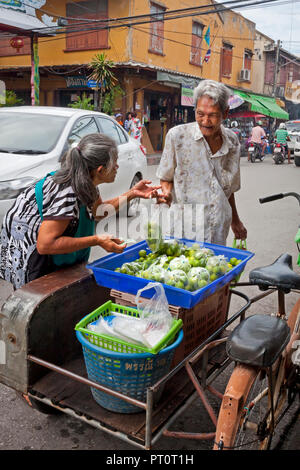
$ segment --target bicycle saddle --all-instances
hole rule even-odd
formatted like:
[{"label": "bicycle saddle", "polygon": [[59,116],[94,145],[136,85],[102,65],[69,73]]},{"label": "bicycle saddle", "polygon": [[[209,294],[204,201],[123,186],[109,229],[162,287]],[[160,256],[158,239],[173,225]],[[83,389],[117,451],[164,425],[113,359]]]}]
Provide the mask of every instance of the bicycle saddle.
[{"label": "bicycle saddle", "polygon": [[273,316],[260,314],[256,314],[248,317],[237,326],[229,336],[226,345],[226,350],[229,357],[235,361],[263,368],[269,367],[273,364],[285,347],[289,340],[290,336],[290,330],[286,322],[280,318]]},{"label": "bicycle saddle", "polygon": [[258,285],[261,290],[265,290],[269,287],[276,287],[280,289],[287,293],[292,289],[300,289],[300,276],[293,271],[292,264],[292,256],[286,253],[281,255],[275,262],[270,265],[253,269],[250,273],[249,276],[250,283]]}]

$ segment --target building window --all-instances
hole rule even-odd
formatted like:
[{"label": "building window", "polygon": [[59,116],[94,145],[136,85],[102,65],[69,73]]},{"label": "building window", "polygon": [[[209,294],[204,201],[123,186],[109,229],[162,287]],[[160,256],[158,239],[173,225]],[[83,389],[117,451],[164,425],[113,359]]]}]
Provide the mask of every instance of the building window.
[{"label": "building window", "polygon": [[244,64],[243,68],[249,71],[249,72],[251,71],[251,67],[252,55],[253,55],[251,51],[245,50],[244,55]]},{"label": "building window", "polygon": [[192,28],[192,41],[190,57],[190,63],[194,65],[201,66],[202,64],[201,50],[202,38],[203,30],[204,26],[202,24],[193,21]]},{"label": "building window", "polygon": [[[69,18],[77,18],[83,22],[82,18],[94,20],[101,20],[97,23],[91,22],[84,25],[78,25],[78,29],[83,31],[70,32],[66,34],[66,50],[69,51],[79,50],[102,49],[108,48],[108,29],[98,29],[104,26],[104,23],[100,23],[102,19],[108,19],[108,0],[96,1],[98,0],[86,0],[88,1],[72,2],[66,3],[66,16]],[[75,20],[68,20],[69,25],[72,24],[76,25],[79,21]]]},{"label": "building window", "polygon": [[158,20],[151,23],[150,38],[150,42],[149,51],[150,52],[158,54],[163,55],[164,31],[164,16],[165,8],[161,6],[151,2],[150,11],[151,15],[157,14],[151,18]]},{"label": "building window", "polygon": [[223,43],[222,51],[221,56],[221,68],[222,76],[229,77],[231,76],[232,68],[232,54],[233,46],[229,44]]}]

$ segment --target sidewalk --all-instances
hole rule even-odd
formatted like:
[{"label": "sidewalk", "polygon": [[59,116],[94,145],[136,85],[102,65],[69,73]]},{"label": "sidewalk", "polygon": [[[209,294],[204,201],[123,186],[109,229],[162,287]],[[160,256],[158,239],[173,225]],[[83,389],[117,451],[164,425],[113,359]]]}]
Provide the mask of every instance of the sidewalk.
[{"label": "sidewalk", "polygon": [[159,164],[162,153],[161,151],[151,154],[146,154],[148,166],[153,165],[157,165]]}]

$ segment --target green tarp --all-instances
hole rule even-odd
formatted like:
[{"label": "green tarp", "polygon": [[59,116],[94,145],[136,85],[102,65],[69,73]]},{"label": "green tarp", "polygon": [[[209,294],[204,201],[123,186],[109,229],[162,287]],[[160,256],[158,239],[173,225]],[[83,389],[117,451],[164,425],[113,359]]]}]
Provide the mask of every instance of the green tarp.
[{"label": "green tarp", "polygon": [[251,111],[257,112],[262,114],[268,116],[275,118],[288,120],[290,115],[279,106],[277,104],[274,98],[257,95],[251,93],[247,93],[239,90],[234,90],[234,93],[242,97],[243,99],[251,104]]}]

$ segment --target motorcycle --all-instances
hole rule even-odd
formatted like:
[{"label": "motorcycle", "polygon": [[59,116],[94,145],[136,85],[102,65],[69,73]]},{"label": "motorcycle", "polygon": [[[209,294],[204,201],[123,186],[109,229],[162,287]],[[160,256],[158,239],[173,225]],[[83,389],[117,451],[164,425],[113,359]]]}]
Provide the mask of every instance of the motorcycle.
[{"label": "motorcycle", "polygon": [[275,164],[283,164],[286,157],[285,152],[286,154],[286,151],[285,144],[275,142],[274,144],[273,153],[273,159]]},{"label": "motorcycle", "polygon": [[262,149],[260,144],[255,142],[250,142],[249,145],[248,150],[250,155],[250,159],[252,163],[255,163],[255,160],[258,159],[261,161],[263,161]]}]

